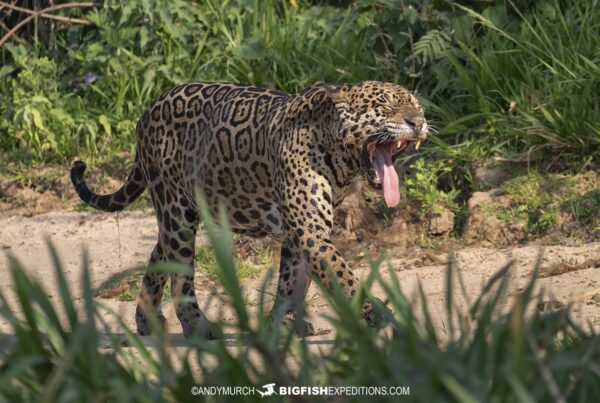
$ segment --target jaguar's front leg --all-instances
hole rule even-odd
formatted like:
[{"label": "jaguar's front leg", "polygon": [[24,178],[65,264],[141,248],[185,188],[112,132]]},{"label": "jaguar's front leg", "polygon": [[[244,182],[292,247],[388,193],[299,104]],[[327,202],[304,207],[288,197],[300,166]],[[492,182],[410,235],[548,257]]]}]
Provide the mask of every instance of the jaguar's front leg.
[{"label": "jaguar's front leg", "polygon": [[[282,243],[279,279],[276,307],[285,305],[287,309],[286,322],[292,322],[295,318],[295,313],[299,305],[303,303],[312,278],[322,283],[330,291],[336,283],[347,298],[351,298],[355,294],[358,284],[358,279],[328,237],[322,236],[325,234],[306,234],[301,230],[301,235],[297,233],[289,237]],[[374,324],[376,320],[371,303],[367,301],[362,308],[362,315],[368,324]],[[305,336],[315,333],[310,322],[305,322],[298,324],[297,332],[301,335]]]},{"label": "jaguar's front leg", "polygon": [[305,297],[311,282],[310,268],[306,258],[306,254],[298,253],[290,238],[286,238],[281,244],[280,265],[278,287],[275,304],[273,310],[275,314],[279,315],[283,314],[283,322],[290,327],[294,327],[298,335],[303,337],[315,334],[314,328],[311,323],[305,320],[301,322],[297,322],[297,313],[299,308],[303,310]]},{"label": "jaguar's front leg", "polygon": [[[358,286],[358,279],[330,240],[333,223],[333,206],[325,201],[331,197],[321,197],[317,191],[316,197],[303,205],[307,208],[283,208],[283,224],[285,232],[285,238],[282,243],[280,268],[276,308],[285,305],[287,309],[287,321],[293,320],[298,305],[304,302],[307,290],[312,279],[319,281],[328,289],[332,288],[335,281],[347,298],[351,298],[355,293]],[[368,302],[364,304],[362,314],[368,323],[373,322],[373,310],[372,305]],[[314,332],[312,327],[309,323],[305,322],[299,325],[298,333],[306,335]],[[323,192],[328,192],[327,188],[322,186]]]}]

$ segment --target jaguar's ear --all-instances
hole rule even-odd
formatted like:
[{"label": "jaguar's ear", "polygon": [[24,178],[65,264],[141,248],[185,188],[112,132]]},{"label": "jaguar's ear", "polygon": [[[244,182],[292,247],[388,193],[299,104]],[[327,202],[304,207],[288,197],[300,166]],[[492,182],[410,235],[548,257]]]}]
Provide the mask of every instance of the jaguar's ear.
[{"label": "jaguar's ear", "polygon": [[327,92],[330,98],[336,106],[341,107],[348,107],[348,100],[346,96],[346,92],[342,86],[337,86],[331,85],[321,82],[315,83],[323,87]]}]

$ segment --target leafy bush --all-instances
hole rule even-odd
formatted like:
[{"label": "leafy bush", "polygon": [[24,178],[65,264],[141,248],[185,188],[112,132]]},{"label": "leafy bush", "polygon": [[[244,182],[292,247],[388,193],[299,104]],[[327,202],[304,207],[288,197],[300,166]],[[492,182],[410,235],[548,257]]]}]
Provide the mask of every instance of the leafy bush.
[{"label": "leafy bush", "polygon": [[[135,122],[145,106],[162,91],[182,82],[209,80],[247,82],[294,92],[318,80],[335,83],[372,79],[397,82],[418,90],[428,110],[428,117],[439,129],[424,148],[438,158],[451,158],[455,167],[469,161],[500,157],[519,161],[557,159],[564,165],[586,166],[598,157],[600,109],[599,8],[596,0],[550,0],[515,4],[509,0],[494,3],[482,2],[355,1],[345,2],[270,2],[237,0],[200,2],[149,0],[123,2],[105,0],[101,7],[81,12],[94,26],[70,26],[52,32],[53,40],[5,46],[0,52],[3,66],[0,72],[2,150],[26,152],[34,161],[67,160],[76,154],[94,159],[112,158],[116,152],[133,151]],[[48,50],[44,43],[58,44]]]},{"label": "leafy bush", "polygon": [[440,176],[451,172],[451,168],[440,161],[436,162],[430,162],[420,159],[411,165],[412,172],[405,180],[403,185],[409,198],[415,201],[419,204],[422,214],[429,215],[440,213],[440,208],[445,208],[453,211],[457,211],[458,207],[455,200],[459,191],[454,189],[446,193],[438,188],[438,181]]},{"label": "leafy bush", "polygon": [[[45,155],[52,155],[62,158],[73,156],[82,148],[94,156],[102,153],[109,143],[98,141],[101,124],[107,120],[105,115],[94,117],[85,112],[81,100],[69,94],[64,94],[59,88],[59,68],[54,61],[46,57],[32,59],[27,53],[24,47],[7,45],[13,56],[19,71],[15,79],[10,81],[6,93],[7,101],[0,108],[0,112],[9,118],[0,120],[0,130],[5,131],[0,144],[6,147],[14,146],[26,150],[31,157],[38,160],[43,159]],[[110,136],[110,125],[106,134]]]}]

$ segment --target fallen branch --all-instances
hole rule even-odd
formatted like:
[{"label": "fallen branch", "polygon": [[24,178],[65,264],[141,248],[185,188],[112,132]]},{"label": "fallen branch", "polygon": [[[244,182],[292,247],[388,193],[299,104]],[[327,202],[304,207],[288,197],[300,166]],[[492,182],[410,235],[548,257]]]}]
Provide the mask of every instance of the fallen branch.
[{"label": "fallen branch", "polygon": [[[24,9],[31,13],[30,15],[21,21],[14,27],[5,35],[0,40],[0,47],[2,47],[5,42],[22,27],[34,19],[45,14],[48,15],[49,12],[57,11],[62,9],[71,8],[79,8],[94,7],[99,4],[93,3],[69,3],[65,4],[53,6],[37,11],[27,10],[29,9]],[[17,7],[8,4],[4,2],[0,2],[1,5],[6,6],[11,6],[8,8]],[[63,18],[70,19],[67,17],[61,17]],[[90,23],[86,21],[86,23]]]},{"label": "fallen branch", "polygon": [[[27,44],[27,41],[15,34],[13,34],[13,38],[18,42],[22,44]],[[10,30],[0,19],[0,27],[3,29],[8,32]]]}]

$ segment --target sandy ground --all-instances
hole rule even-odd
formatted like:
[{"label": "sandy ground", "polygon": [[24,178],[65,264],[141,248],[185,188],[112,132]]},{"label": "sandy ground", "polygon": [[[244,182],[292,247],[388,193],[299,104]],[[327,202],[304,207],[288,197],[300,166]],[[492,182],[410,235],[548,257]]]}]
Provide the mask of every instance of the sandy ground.
[{"label": "sandy ground", "polygon": [[[0,290],[14,302],[10,277],[8,254],[15,255],[31,275],[45,285],[48,295],[58,301],[51,261],[46,244],[47,239],[51,240],[61,256],[67,278],[72,287],[76,301],[81,299],[80,284],[82,255],[84,248],[89,252],[93,286],[98,287],[125,270],[144,265],[156,240],[157,232],[154,218],[151,211],[136,211],[117,214],[60,211],[29,217],[12,217],[0,220],[0,270]],[[546,277],[539,279],[539,286],[546,291],[544,301],[552,301],[553,306],[572,305],[574,317],[600,330],[600,272],[597,261],[600,256],[600,241],[576,246],[548,246],[543,249],[542,267]],[[517,295],[527,282],[541,248],[535,244],[501,249],[467,247],[456,251],[457,260],[462,270],[467,291],[472,298],[479,294],[483,284],[510,260],[515,260],[510,274],[510,295]],[[438,327],[444,330],[445,284],[445,265],[447,254],[430,250],[418,250],[409,255],[392,250],[392,256],[403,255],[391,258],[391,264],[406,295],[414,299],[417,294],[417,284],[421,282],[430,303],[430,310]],[[231,312],[223,311],[222,306],[210,295],[219,294],[219,288],[205,276],[197,274],[196,286],[201,307],[209,318],[233,320]],[[308,312],[315,327],[323,333],[315,338],[331,339],[332,326],[321,316],[329,310],[327,302],[314,285],[310,288]],[[122,301],[115,297],[111,298],[97,298],[99,302],[108,306],[131,328],[135,329],[134,313],[135,301]],[[270,270],[266,268],[262,278],[243,281],[245,297],[252,309],[256,310],[260,285]],[[172,303],[165,301],[163,308],[169,324],[169,332],[175,340],[181,340],[181,328],[175,316]],[[369,269],[365,261],[355,269],[359,277],[366,278]],[[106,319],[114,331],[118,331],[117,317],[107,312]],[[8,324],[0,318],[0,333],[8,332]],[[463,298],[458,298],[453,303],[464,307]],[[387,269],[381,268],[384,278],[390,278]],[[373,293],[383,297],[381,290],[376,286]],[[269,288],[274,291],[275,285],[272,281]],[[560,270],[561,265],[568,268]]]}]

